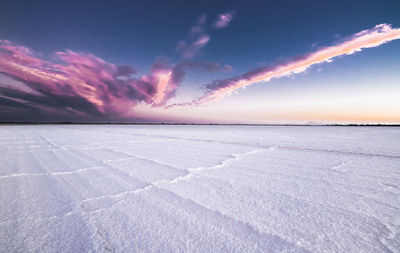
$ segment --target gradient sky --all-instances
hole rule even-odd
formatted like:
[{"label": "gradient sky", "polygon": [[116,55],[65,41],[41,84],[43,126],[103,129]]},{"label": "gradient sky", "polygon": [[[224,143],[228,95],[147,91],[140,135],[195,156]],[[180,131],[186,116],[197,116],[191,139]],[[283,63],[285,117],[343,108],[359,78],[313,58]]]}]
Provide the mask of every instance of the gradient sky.
[{"label": "gradient sky", "polygon": [[400,123],[400,0],[364,1],[130,1],[5,1],[0,2],[0,121],[64,121],[87,122],[180,122],[203,123],[307,123],[311,122],[338,123]]}]

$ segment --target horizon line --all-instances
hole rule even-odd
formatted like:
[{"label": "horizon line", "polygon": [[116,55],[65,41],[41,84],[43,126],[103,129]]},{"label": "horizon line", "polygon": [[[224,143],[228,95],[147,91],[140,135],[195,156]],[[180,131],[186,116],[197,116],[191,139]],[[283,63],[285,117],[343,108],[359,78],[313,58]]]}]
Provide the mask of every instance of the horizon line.
[{"label": "horizon line", "polygon": [[177,122],[173,123],[169,122],[159,122],[155,123],[147,122],[99,122],[75,122],[65,121],[43,122],[30,121],[22,122],[15,122],[11,121],[7,122],[1,122],[0,120],[0,125],[55,125],[59,124],[60,125],[199,125],[230,126],[379,126],[400,127],[400,123],[311,123],[307,124],[295,123],[193,123],[187,122],[181,123]]}]

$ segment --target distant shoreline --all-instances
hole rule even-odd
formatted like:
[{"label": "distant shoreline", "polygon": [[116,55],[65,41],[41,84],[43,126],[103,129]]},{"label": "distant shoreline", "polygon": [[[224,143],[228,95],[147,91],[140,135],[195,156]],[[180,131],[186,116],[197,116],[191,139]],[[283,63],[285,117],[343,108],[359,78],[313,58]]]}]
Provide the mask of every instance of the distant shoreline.
[{"label": "distant shoreline", "polygon": [[81,122],[0,122],[0,125],[188,125],[211,126],[353,126],[376,127],[400,127],[400,124],[355,124],[357,123],[351,124],[293,124],[233,124],[225,123],[227,124],[221,123],[121,123],[117,123],[105,122],[101,123]]}]

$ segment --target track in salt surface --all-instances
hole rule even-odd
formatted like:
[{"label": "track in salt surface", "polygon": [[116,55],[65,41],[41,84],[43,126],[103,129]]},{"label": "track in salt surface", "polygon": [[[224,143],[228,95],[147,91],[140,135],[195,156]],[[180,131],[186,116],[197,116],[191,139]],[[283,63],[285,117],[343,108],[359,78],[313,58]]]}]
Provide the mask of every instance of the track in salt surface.
[{"label": "track in salt surface", "polygon": [[219,126],[166,126],[42,125],[38,126],[0,126],[0,252],[400,252],[400,127],[337,127]]}]

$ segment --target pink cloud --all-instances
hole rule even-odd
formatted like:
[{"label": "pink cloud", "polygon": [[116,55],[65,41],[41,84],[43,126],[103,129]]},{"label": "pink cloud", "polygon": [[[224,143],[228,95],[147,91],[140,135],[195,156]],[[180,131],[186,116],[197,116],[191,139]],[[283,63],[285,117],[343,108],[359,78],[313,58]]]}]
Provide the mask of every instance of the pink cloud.
[{"label": "pink cloud", "polygon": [[218,29],[221,29],[227,27],[233,19],[234,15],[234,13],[232,12],[225,12],[227,13],[219,14],[217,18],[217,19],[214,24],[214,27]]},{"label": "pink cloud", "polygon": [[184,40],[179,41],[177,47],[177,52],[179,52],[183,58],[187,59],[190,58],[194,57],[200,50],[202,48],[207,45],[207,44],[210,40],[210,36],[205,32],[205,28],[204,27],[206,23],[207,17],[204,13],[203,15],[202,15],[198,18],[196,23],[195,25],[191,27],[186,39]]},{"label": "pink cloud", "polygon": [[162,106],[174,94],[178,84],[165,77],[165,73],[170,73],[173,67],[158,63],[153,64],[150,74],[135,78],[133,76],[136,72],[131,66],[116,66],[90,54],[80,53],[69,50],[55,53],[65,64],[60,64],[43,60],[36,57],[32,51],[24,47],[14,45],[7,41],[0,41],[0,72],[26,84],[34,93],[28,93],[1,84],[1,94],[14,101],[24,99],[27,103],[43,108],[58,108],[62,110],[69,107],[71,111],[77,111],[94,115],[119,116],[130,111],[136,105],[141,102],[156,106]]},{"label": "pink cloud", "polygon": [[230,78],[222,80],[216,80],[206,86],[206,91],[204,95],[195,99],[191,102],[172,105],[167,107],[178,106],[198,105],[221,98],[231,93],[236,90],[261,81],[266,82],[270,81],[273,78],[278,78],[304,72],[308,68],[313,65],[325,62],[331,62],[333,58],[345,55],[349,55],[366,48],[376,47],[380,45],[400,38],[400,29],[394,28],[387,24],[380,24],[371,29],[362,31],[355,34],[347,40],[338,44],[320,49],[303,57],[297,57],[292,61],[285,64],[277,65],[273,67],[262,68],[251,71],[240,76]]},{"label": "pink cloud", "polygon": [[177,48],[179,52],[181,52],[182,57],[187,59],[195,56],[201,48],[202,48],[209,42],[210,38],[210,36],[205,34],[201,34],[196,40],[190,44],[184,41],[180,41]]}]

